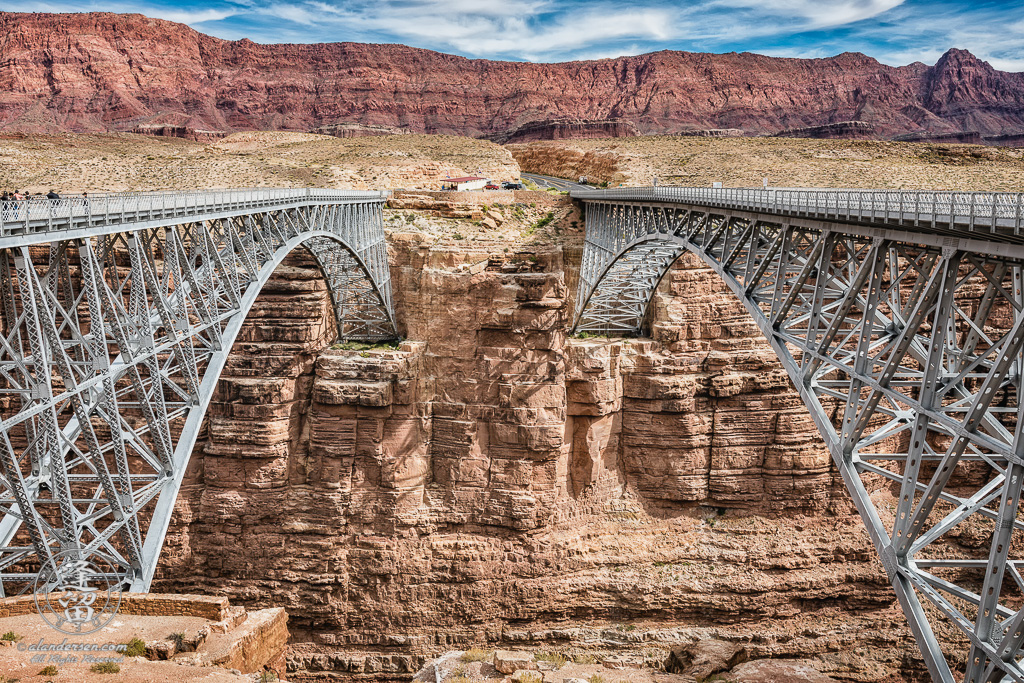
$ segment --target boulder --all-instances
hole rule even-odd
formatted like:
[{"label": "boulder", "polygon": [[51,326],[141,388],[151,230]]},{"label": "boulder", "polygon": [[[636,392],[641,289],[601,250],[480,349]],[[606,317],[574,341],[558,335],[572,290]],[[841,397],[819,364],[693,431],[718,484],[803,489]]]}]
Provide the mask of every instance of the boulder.
[{"label": "boulder", "polygon": [[808,662],[800,660],[779,660],[761,659],[744,663],[737,666],[731,671],[724,675],[724,680],[734,683],[837,683],[835,679],[821,673]]},{"label": "boulder", "polygon": [[537,666],[532,653],[524,651],[519,651],[497,650],[494,654],[493,663],[494,667],[500,672],[506,674],[512,674],[519,670],[536,670]]},{"label": "boulder", "polygon": [[641,669],[644,665],[643,659],[637,656],[625,655],[615,655],[607,657],[602,660],[602,667],[615,670],[630,669]]},{"label": "boulder", "polygon": [[543,683],[544,679],[544,675],[537,671],[522,669],[518,669],[511,676],[511,681],[514,683]]},{"label": "boulder", "polygon": [[674,648],[665,663],[666,672],[686,674],[700,680],[705,679],[715,674],[729,670],[748,659],[747,653],[743,645],[715,639],[704,639],[690,645]]}]

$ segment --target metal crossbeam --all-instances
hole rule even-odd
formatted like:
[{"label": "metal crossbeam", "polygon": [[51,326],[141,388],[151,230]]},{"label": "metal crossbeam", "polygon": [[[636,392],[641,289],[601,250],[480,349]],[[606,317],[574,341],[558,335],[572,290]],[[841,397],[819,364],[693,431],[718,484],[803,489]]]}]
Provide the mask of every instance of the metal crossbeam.
[{"label": "metal crossbeam", "polygon": [[[719,274],[751,314],[774,349],[814,419],[874,543],[934,681],[1024,681],[1024,575],[1023,519],[1018,518],[1024,472],[1024,404],[1018,401],[1024,357],[1024,248],[1019,240],[1021,195],[784,190],[710,190],[691,188],[631,188],[605,192],[573,191],[584,202],[587,230],[573,331],[629,335],[642,333],[656,285],[683,252],[694,253]],[[937,619],[951,623],[967,637],[970,652],[943,652],[932,628]],[[964,534],[987,542],[963,542]]]},{"label": "metal crossbeam", "polygon": [[326,277],[340,338],[373,341],[396,338],[382,213],[384,193],[307,190],[233,190],[204,193],[155,193],[97,196],[84,200],[13,202],[0,205],[0,568],[0,595],[25,592],[39,567],[64,550],[111,558],[134,590],[149,590],[181,482],[216,384],[238,332],[261,289],[284,258],[300,245],[310,252]]}]

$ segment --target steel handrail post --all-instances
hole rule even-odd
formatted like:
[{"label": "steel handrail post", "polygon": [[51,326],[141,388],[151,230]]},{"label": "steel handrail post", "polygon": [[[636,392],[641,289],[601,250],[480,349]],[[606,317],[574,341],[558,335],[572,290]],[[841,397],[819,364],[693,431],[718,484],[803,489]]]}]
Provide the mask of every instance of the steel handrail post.
[{"label": "steel handrail post", "polygon": [[1015,230],[1014,234],[1019,235],[1021,230],[1022,216],[1022,193],[1017,193],[1016,206],[1016,211]]}]

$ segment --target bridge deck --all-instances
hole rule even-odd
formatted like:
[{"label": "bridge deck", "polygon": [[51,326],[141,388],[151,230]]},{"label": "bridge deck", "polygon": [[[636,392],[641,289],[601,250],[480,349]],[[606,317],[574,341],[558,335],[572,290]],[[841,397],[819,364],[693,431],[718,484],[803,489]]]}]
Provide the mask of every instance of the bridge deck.
[{"label": "bridge deck", "polygon": [[665,187],[636,187],[604,190],[583,189],[571,191],[571,198],[583,200],[607,200],[623,202],[650,202],[693,205],[790,217],[801,217],[887,227],[898,226],[903,230],[927,232],[938,230],[955,233],[961,236],[999,241],[1018,242],[1024,240],[1024,193],[948,192],[878,190],[769,188],[765,189]]},{"label": "bridge deck", "polygon": [[78,238],[123,231],[126,227],[147,228],[180,223],[190,218],[198,220],[313,204],[352,203],[381,201],[389,193],[380,191],[353,191],[343,190],[254,188],[243,189],[181,192],[145,192],[106,194],[90,194],[87,198],[33,199],[0,203],[0,248],[4,248],[49,242],[54,240]]}]

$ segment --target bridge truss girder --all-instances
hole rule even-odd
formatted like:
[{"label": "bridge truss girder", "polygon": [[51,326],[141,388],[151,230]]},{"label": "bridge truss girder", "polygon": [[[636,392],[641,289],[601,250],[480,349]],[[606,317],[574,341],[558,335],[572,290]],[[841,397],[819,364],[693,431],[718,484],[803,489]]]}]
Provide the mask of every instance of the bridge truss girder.
[{"label": "bridge truss girder", "polygon": [[[744,304],[772,346],[813,417],[871,537],[934,681],[954,681],[954,669],[968,682],[1024,681],[1021,646],[1024,641],[1024,526],[1018,516],[1024,470],[1024,422],[1019,395],[1024,354],[1024,249],[1004,243],[966,245],[953,238],[681,206],[587,201],[587,231],[574,329],[605,334],[639,334],[657,283],[682,253],[691,251],[717,272]],[[941,621],[958,629],[968,652],[942,651],[932,626]],[[957,541],[964,532],[987,538],[980,549]]]},{"label": "bridge truss girder", "polygon": [[396,338],[381,202],[376,200],[315,204],[137,230],[130,229],[86,238],[45,242],[34,236],[28,244],[0,249],[0,396],[4,402],[0,432],[0,587],[6,596],[29,589],[39,567],[60,552],[71,549],[87,559],[98,552],[114,561],[133,590],[149,590],[180,485],[215,387],[235,339],[260,290],[283,259],[298,246],[307,248],[325,275],[340,338],[373,341]]}]

